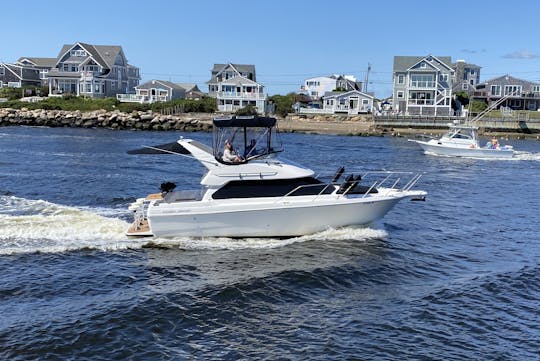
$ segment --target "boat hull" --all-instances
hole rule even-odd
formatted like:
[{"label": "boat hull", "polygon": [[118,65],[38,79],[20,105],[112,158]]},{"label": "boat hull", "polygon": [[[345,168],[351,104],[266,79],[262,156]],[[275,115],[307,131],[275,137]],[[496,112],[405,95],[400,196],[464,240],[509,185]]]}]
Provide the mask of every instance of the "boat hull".
[{"label": "boat hull", "polygon": [[426,154],[430,154],[446,156],[457,157],[482,158],[510,158],[514,156],[514,151],[510,149],[498,149],[476,148],[455,147],[428,142],[415,140],[422,148]]},{"label": "boat hull", "polygon": [[426,195],[420,191],[409,191],[387,197],[377,197],[377,199],[363,198],[346,198],[316,201],[298,201],[300,200],[277,202],[243,202],[241,206],[216,202],[207,202],[201,201],[199,205],[187,204],[181,207],[185,210],[191,208],[191,212],[181,211],[177,214],[173,214],[180,206],[162,204],[148,209],[148,218],[152,232],[155,236],[162,237],[188,236],[197,237],[284,237],[304,235],[323,231],[327,229],[355,225],[365,225],[383,217],[400,199]]}]

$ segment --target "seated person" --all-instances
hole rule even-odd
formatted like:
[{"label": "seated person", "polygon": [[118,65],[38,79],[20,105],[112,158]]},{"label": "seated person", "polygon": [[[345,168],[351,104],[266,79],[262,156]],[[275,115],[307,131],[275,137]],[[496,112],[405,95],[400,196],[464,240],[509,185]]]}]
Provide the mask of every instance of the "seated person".
[{"label": "seated person", "polygon": [[232,145],[229,141],[225,142],[224,150],[222,158],[223,161],[227,162],[231,162],[235,163],[243,161],[242,160],[236,153]]}]

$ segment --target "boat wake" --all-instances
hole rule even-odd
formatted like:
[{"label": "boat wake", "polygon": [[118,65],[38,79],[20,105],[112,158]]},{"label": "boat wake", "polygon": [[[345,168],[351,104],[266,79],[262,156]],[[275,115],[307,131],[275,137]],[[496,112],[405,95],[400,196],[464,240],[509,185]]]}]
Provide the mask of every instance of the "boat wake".
[{"label": "boat wake", "polygon": [[41,200],[31,200],[10,196],[0,196],[0,255],[41,252],[48,253],[53,253],[85,249],[113,250],[130,248],[135,244],[123,234],[129,223],[117,218],[109,218],[90,211],[56,204]]},{"label": "boat wake", "polygon": [[311,241],[334,241],[347,240],[364,241],[374,239],[385,239],[388,235],[386,231],[377,229],[357,227],[346,227],[338,229],[330,229],[317,233],[298,237],[286,238],[238,238],[216,237],[209,237],[197,239],[185,237],[165,238],[151,238],[146,246],[151,247],[176,248],[188,250],[199,250],[203,249],[210,250],[226,250],[249,249],[268,249],[281,247],[297,243],[301,243]]},{"label": "boat wake", "polygon": [[[540,161],[540,153],[535,153],[524,151],[514,151],[513,157],[492,157],[494,156],[486,157],[463,156],[457,158],[472,159],[482,160],[497,161]],[[425,151],[425,154],[433,156],[441,157],[446,158],[456,158],[456,156],[450,155],[445,155],[427,151]]]},{"label": "boat wake", "polygon": [[260,249],[275,248],[308,241],[365,240],[387,238],[387,233],[383,230],[352,227],[328,230],[310,235],[285,239],[263,238],[243,238],[239,239],[222,237],[195,239],[191,237],[161,238],[155,237],[133,238],[124,235],[129,223],[118,218],[118,210],[102,208],[80,208],[61,205],[41,200],[32,200],[11,196],[0,196],[0,255],[8,255],[32,253],[58,253],[91,249],[103,251],[149,248],[153,247],[189,250],[199,250],[204,249],[213,250]]}]

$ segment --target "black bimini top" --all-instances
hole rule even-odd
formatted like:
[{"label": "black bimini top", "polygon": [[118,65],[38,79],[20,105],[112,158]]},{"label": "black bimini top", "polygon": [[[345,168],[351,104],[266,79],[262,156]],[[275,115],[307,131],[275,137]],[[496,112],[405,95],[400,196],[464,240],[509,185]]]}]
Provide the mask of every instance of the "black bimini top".
[{"label": "black bimini top", "polygon": [[214,118],[213,121],[214,126],[222,128],[225,127],[273,127],[276,123],[276,119],[271,117],[253,116],[233,116],[229,117],[219,118]]}]

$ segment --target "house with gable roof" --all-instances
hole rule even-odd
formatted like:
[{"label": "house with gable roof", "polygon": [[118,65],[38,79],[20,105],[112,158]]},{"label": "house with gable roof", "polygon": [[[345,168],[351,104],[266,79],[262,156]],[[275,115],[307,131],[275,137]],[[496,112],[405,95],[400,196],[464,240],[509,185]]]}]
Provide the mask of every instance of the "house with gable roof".
[{"label": "house with gable roof", "polygon": [[315,100],[322,98],[326,93],[335,91],[337,89],[344,91],[357,90],[362,91],[362,82],[357,81],[355,77],[351,75],[340,75],[334,74],[334,75],[314,77],[306,79],[303,86],[301,87],[301,91]]},{"label": "house with gable roof", "polygon": [[264,86],[256,82],[255,65],[229,64],[215,64],[211,72],[211,78],[208,82],[208,95],[216,97],[218,111],[225,112],[234,112],[247,106],[250,105],[256,108],[258,113],[264,113],[266,109],[267,94],[264,91]]},{"label": "house with gable roof", "polygon": [[129,64],[121,46],[93,45],[79,42],[74,44],[64,45],[57,56],[54,66],[48,73],[49,83],[49,95],[51,96],[69,93],[74,95],[100,98],[113,96],[119,93],[134,93],[140,79],[138,68]]},{"label": "house with gable roof", "polygon": [[39,70],[18,64],[4,63],[0,63],[0,87],[13,87],[18,88],[26,86],[41,86],[41,81],[39,77]]},{"label": "house with gable roof", "polygon": [[329,92],[324,95],[323,100],[323,110],[331,114],[335,114],[344,113],[349,115],[353,115],[371,113],[373,109],[373,104],[374,98],[372,95],[364,93],[356,89],[343,92]]},{"label": "house with gable roof", "polygon": [[393,68],[393,98],[394,110],[404,115],[415,115],[444,116],[453,115],[452,102],[452,86],[455,74],[450,57],[426,55],[428,56],[395,56]]},{"label": "house with gable roof", "polygon": [[22,57],[17,60],[16,64],[17,64],[31,68],[38,69],[39,71],[42,86],[48,86],[48,73],[50,69],[54,66],[56,62],[56,58],[27,57]]},{"label": "house with gable roof", "polygon": [[203,97],[203,93],[201,92],[196,84],[174,83],[169,81],[153,79],[135,87],[135,94],[117,94],[116,97],[120,102],[144,103],[165,102],[177,99],[183,99],[187,98],[192,99],[199,99]]},{"label": "house with gable roof", "polygon": [[489,104],[497,101],[504,97],[508,97],[498,106],[510,108],[514,110],[540,110],[540,83],[533,82],[513,77],[507,74],[496,78],[491,79],[477,85],[474,95],[474,100],[482,100]]}]

